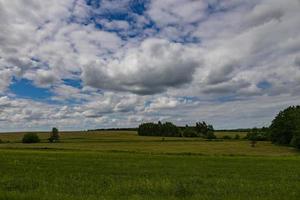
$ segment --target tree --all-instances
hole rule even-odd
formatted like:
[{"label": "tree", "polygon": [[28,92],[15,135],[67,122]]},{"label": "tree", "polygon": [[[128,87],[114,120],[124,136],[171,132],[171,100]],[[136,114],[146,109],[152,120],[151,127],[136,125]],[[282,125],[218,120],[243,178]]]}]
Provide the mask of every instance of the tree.
[{"label": "tree", "polygon": [[268,129],[264,127],[262,128],[257,128],[255,127],[253,128],[248,132],[246,138],[244,138],[252,141],[254,140],[257,141],[269,141],[270,139],[269,131]]},{"label": "tree", "polygon": [[52,131],[48,140],[52,143],[53,142],[58,142],[59,140],[59,132],[57,128],[55,126],[54,128],[53,126]]},{"label": "tree", "polygon": [[259,134],[258,131],[258,127],[257,129],[256,127],[252,129],[251,132],[250,131],[247,135],[248,140],[252,141],[251,142],[251,146],[254,147],[255,147],[255,146],[257,142],[259,137],[258,134]]},{"label": "tree", "polygon": [[197,122],[196,125],[196,132],[201,136],[208,139],[214,139],[217,137],[214,134],[214,129],[212,125],[206,124],[206,122],[202,121],[204,122]]},{"label": "tree", "polygon": [[193,127],[189,127],[187,124],[186,127],[183,129],[182,134],[183,137],[199,137],[198,133],[195,131]]},{"label": "tree", "polygon": [[201,137],[199,136],[209,139],[215,139],[216,137],[214,134],[214,130],[212,125],[208,125],[204,122],[200,122],[196,124],[196,127],[190,127],[186,126],[185,128],[181,127],[181,128],[178,127],[174,124],[170,122],[161,123],[160,120],[157,124],[152,122],[148,123],[143,123],[139,125],[138,130],[138,135],[143,136],[152,136],[173,137]]},{"label": "tree", "polygon": [[138,135],[143,136],[161,136],[159,125],[151,122],[149,123],[144,123],[139,125],[138,131]]},{"label": "tree", "polygon": [[291,145],[299,149],[300,149],[300,132],[298,131],[297,133],[296,131],[290,143]]},{"label": "tree", "polygon": [[143,136],[157,136],[174,137],[178,137],[181,135],[177,126],[170,122],[166,122],[162,124],[160,121],[156,124],[156,123],[149,122],[151,123],[144,123],[139,125],[138,131],[138,135]]},{"label": "tree", "polygon": [[270,136],[273,143],[288,145],[290,144],[295,146],[299,148],[299,143],[300,123],[300,106],[291,106],[286,109],[280,112],[279,113],[272,122],[272,123],[270,127],[271,136]]},{"label": "tree", "polygon": [[40,140],[37,134],[35,133],[26,133],[23,137],[22,142],[25,143],[36,143],[40,142]]},{"label": "tree", "polygon": [[166,123],[162,124],[162,130],[161,132],[162,136],[173,137],[178,137],[180,136],[178,127],[172,123],[170,122],[164,122]]}]

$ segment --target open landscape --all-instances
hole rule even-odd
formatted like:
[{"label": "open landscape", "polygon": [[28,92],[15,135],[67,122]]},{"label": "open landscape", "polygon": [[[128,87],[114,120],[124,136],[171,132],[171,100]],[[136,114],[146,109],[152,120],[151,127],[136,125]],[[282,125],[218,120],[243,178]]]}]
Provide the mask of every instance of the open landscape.
[{"label": "open landscape", "polygon": [[0,0],[0,200],[300,200],[300,0],[91,0]]},{"label": "open landscape", "polygon": [[[267,141],[261,141],[253,148],[248,140],[226,140],[218,139],[214,141],[209,141],[199,138],[176,138],[148,137],[138,136],[135,131],[94,131],[89,132],[63,132],[59,143],[48,143],[49,133],[40,133],[41,142],[36,144],[23,144],[21,140],[24,133],[1,133],[0,138],[3,142],[0,146],[0,200],[29,199],[27,200],[44,199],[85,199],[89,200],[98,199],[298,199],[300,195],[300,186],[299,182],[300,172],[300,152],[294,148],[275,145]],[[216,132],[217,137],[232,134],[236,136],[236,132]]]}]

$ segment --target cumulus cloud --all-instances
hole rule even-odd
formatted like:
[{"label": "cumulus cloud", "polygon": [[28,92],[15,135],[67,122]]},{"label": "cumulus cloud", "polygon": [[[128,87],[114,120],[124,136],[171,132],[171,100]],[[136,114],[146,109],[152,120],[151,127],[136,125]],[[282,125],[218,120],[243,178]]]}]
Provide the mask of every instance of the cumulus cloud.
[{"label": "cumulus cloud", "polygon": [[[61,0],[46,1],[40,0],[20,1],[16,0],[0,1],[0,126],[11,130],[15,127],[31,129],[48,127],[55,123],[69,129],[84,127],[134,126],[143,121],[162,120],[169,120],[184,124],[198,118],[211,120],[217,127],[234,126],[230,121],[237,120],[243,126],[261,125],[260,121],[267,122],[279,109],[291,104],[299,104],[300,86],[300,34],[300,2],[296,0],[215,1],[211,0],[196,1],[192,0],[109,1]],[[51,93],[50,97],[41,101],[30,99],[23,99],[11,90],[12,80],[27,79],[36,86]],[[66,79],[74,81],[75,85],[64,83]]]},{"label": "cumulus cloud", "polygon": [[36,76],[31,78],[35,81],[38,86],[45,86],[54,84],[57,79],[56,75],[51,71],[48,71],[39,69],[39,70],[36,71]]},{"label": "cumulus cloud", "polygon": [[140,47],[125,50],[125,53],[120,55],[117,59],[113,59],[106,63],[94,63],[84,68],[83,77],[85,84],[102,89],[110,89],[114,90],[127,91],[138,94],[152,94],[162,92],[169,87],[178,87],[184,84],[191,82],[192,80],[195,69],[199,66],[199,62],[195,57],[195,50],[178,43],[173,43],[166,40],[158,39],[147,39],[141,43]]},{"label": "cumulus cloud", "polygon": [[207,3],[204,1],[198,1],[190,0],[186,1],[180,0],[167,0],[163,1],[156,0],[152,1],[149,9],[148,12],[152,19],[156,21],[160,26],[173,25],[184,25],[184,26],[189,23],[199,22],[201,19],[205,17],[205,10],[207,7]]},{"label": "cumulus cloud", "polygon": [[0,94],[4,92],[6,90],[10,83],[11,79],[12,72],[8,69],[3,69],[5,70],[1,70],[0,73]]}]

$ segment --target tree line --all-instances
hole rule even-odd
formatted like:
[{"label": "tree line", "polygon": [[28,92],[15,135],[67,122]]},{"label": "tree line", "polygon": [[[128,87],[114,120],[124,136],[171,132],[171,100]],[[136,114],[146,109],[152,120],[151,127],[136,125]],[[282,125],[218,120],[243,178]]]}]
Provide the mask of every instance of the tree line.
[{"label": "tree line", "polygon": [[[270,141],[277,144],[284,145],[288,145],[293,146],[300,149],[300,106],[291,106],[286,109],[279,112],[277,116],[274,119],[269,127],[258,128],[248,129],[248,135],[244,138],[251,141],[254,146],[257,141]],[[197,122],[195,126],[191,126],[179,127],[172,123],[168,122],[163,123],[159,121],[158,123],[152,123],[154,122],[140,124],[137,129],[138,135],[143,136],[151,136],[174,137],[200,137],[208,139],[216,139],[213,126],[203,121],[201,122]],[[33,143],[40,142],[39,136],[35,133],[28,133],[23,136],[22,143]],[[54,127],[48,139],[49,142],[58,142],[60,137],[58,129]],[[235,139],[239,139],[239,135],[236,135]]]},{"label": "tree line", "polygon": [[270,141],[273,143],[281,145],[287,145],[295,147],[300,149],[300,106],[291,106],[281,111],[277,115],[272,121],[269,127],[258,128],[254,128],[249,131],[245,139],[251,140],[254,146],[257,141]]},{"label": "tree line", "polygon": [[171,122],[167,122],[163,123],[159,121],[158,123],[148,122],[150,123],[143,123],[139,125],[138,130],[138,135],[143,136],[152,136],[173,137],[201,137],[209,139],[215,139],[216,137],[214,134],[214,130],[213,126],[203,121],[204,122],[197,122],[195,126],[193,127],[186,125],[186,127],[179,127],[174,124]]}]

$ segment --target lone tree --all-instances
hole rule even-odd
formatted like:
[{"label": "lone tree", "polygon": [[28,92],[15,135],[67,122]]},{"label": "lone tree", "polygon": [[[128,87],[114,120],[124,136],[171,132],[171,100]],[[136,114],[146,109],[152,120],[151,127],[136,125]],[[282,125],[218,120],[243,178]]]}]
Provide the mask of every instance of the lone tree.
[{"label": "lone tree", "polygon": [[58,142],[59,140],[59,132],[57,128],[55,126],[54,128],[53,126],[52,131],[50,135],[50,136],[49,140],[48,138],[49,142],[53,143],[51,142]]},{"label": "lone tree", "polygon": [[271,139],[274,144],[275,143],[285,145],[291,145],[300,148],[300,106],[291,106],[286,109],[280,112],[279,113],[272,122],[271,127],[270,125]]}]

